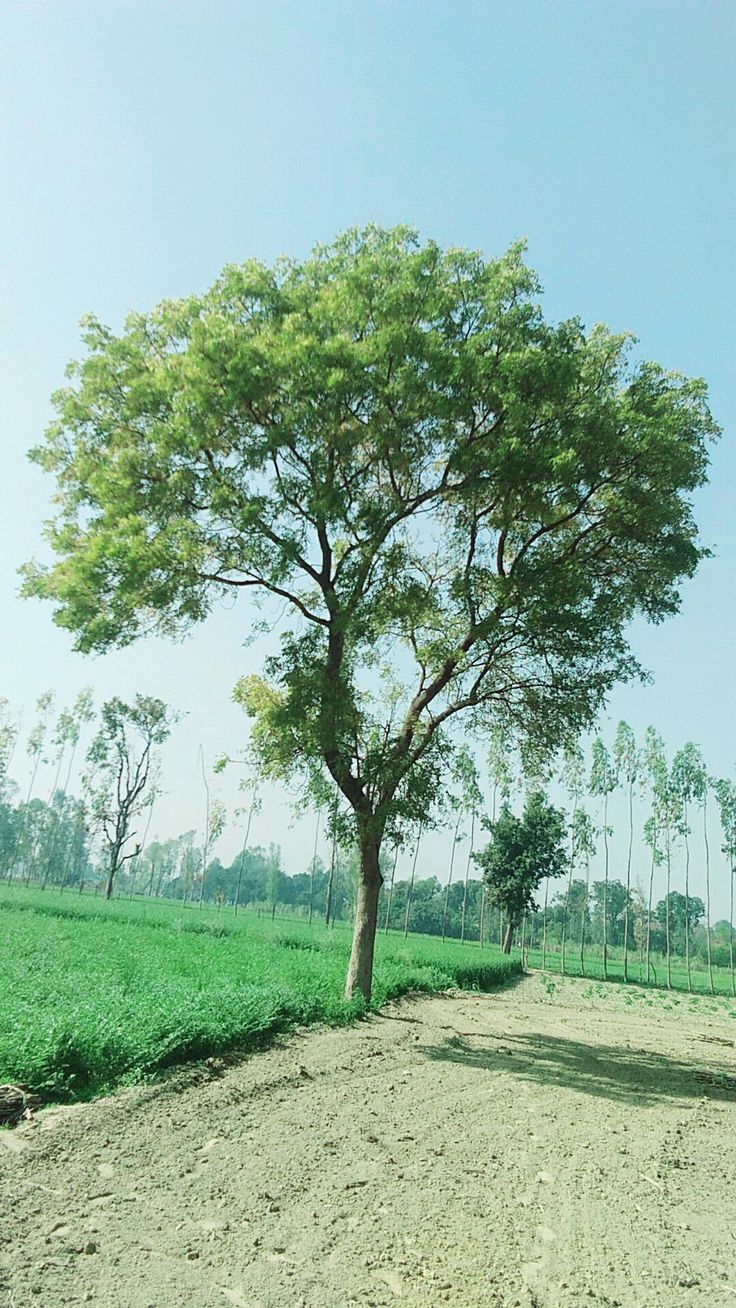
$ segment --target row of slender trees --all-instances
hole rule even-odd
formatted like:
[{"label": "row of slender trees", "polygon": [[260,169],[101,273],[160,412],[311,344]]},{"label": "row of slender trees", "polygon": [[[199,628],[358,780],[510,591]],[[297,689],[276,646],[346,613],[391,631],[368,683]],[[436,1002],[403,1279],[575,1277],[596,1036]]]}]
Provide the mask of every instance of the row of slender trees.
[{"label": "row of slender trees", "polygon": [[[398,884],[389,872],[385,922],[396,927],[403,912],[405,929],[447,932],[447,906],[455,896],[460,901],[461,939],[500,938],[509,948],[514,931],[523,930],[525,947],[541,950],[543,964],[557,953],[561,970],[585,970],[586,953],[602,967],[603,975],[623,975],[624,979],[662,979],[671,987],[674,971],[683,971],[688,989],[693,989],[693,967],[706,969],[710,988],[714,990],[713,967],[728,966],[734,994],[734,878],[736,859],[736,788],[732,780],[712,777],[698,748],[689,742],[669,759],[661,736],[650,726],[639,743],[629,724],[620,721],[611,748],[599,737],[592,741],[588,758],[580,745],[569,746],[555,762],[542,759],[514,760],[507,741],[497,733],[490,742],[485,805],[482,799],[479,770],[469,753],[462,750],[446,806],[455,812],[452,847],[444,888],[433,878],[417,883],[415,873],[422,831],[418,830],[410,878]],[[511,813],[511,795],[539,796],[550,787],[561,794],[566,813],[564,836],[557,812],[547,805],[547,821],[557,825],[561,844],[531,862],[519,830],[522,821]],[[719,901],[723,902],[726,881],[729,917],[712,922],[713,865],[710,829],[711,807],[717,811],[720,835],[717,868]],[[456,848],[463,835],[470,842],[462,887],[456,886]],[[615,842],[611,815],[616,796],[625,820]],[[474,839],[479,826],[490,830],[490,842],[474,852]],[[484,871],[482,882],[470,877],[474,861]],[[603,878],[591,879],[595,859],[602,864]],[[511,869],[493,869],[504,857]],[[693,894],[693,867],[701,894]]]},{"label": "row of slender trees", "polygon": [[[501,732],[492,733],[483,770],[466,746],[457,751],[431,821],[425,818],[403,850],[410,867],[409,877],[396,879],[400,844],[384,855],[381,924],[385,930],[419,931],[466,940],[510,939],[523,927],[526,946],[559,956],[562,970],[597,954],[607,976],[613,952],[625,978],[663,975],[670,986],[674,969],[682,968],[691,988],[693,967],[705,967],[713,987],[713,967],[727,965],[734,974],[734,873],[736,862],[736,787],[731,779],[712,778],[700,750],[690,741],[669,758],[662,737],[651,726],[639,742],[628,723],[619,723],[611,748],[599,736],[586,754],[580,745],[569,746],[557,760],[518,758]],[[322,809],[316,813],[314,847],[306,870],[291,878],[283,872],[278,846],[252,846],[250,828],[260,807],[258,774],[244,781],[244,841],[229,867],[212,855],[228,824],[224,804],[211,796],[211,776],[200,757],[205,801],[201,828],[172,839],[147,841],[154,802],[160,790],[158,749],[169,736],[177,716],[161,701],[138,695],[132,704],[110,699],[95,715],[91,692],[85,688],[72,705],[55,714],[53,694],[42,694],[25,741],[28,781],[23,794],[11,779],[21,731],[6,701],[0,701],[0,875],[46,886],[82,885],[102,881],[108,898],[114,889],[233,906],[256,904],[334,920],[352,915],[357,875],[356,856],[335,791],[325,786]],[[565,814],[560,843],[565,855],[524,886],[515,873],[514,894],[502,890],[489,872],[492,849],[512,811],[512,798],[546,791],[557,791]],[[451,843],[447,867],[427,869],[426,838],[430,826],[449,826]],[[722,903],[724,872],[728,888],[729,918],[712,922],[713,866]],[[715,864],[712,855],[711,808],[718,814],[720,837]],[[41,762],[52,768],[48,794],[37,793]],[[615,841],[611,813],[615,803],[625,822]],[[326,861],[317,853],[320,835],[328,842]],[[80,758],[80,741],[85,730],[93,737]],[[79,794],[69,792],[76,765]],[[594,860],[604,875],[592,878]]]},{"label": "row of slender trees", "polygon": [[[93,850],[97,850],[107,897],[111,898],[117,875],[128,860],[137,858],[142,847],[141,825],[159,793],[159,748],[167,740],[177,715],[161,700],[138,694],[130,705],[116,697],[105,702],[96,715],[90,690],[85,688],[71,706],[54,715],[54,693],[45,691],[37,701],[34,721],[26,736],[29,778],[25,796],[20,793],[11,773],[21,730],[6,700],[0,700],[0,873],[6,878],[46,884],[82,883],[89,874]],[[85,728],[93,732],[76,779],[77,795],[70,793],[71,780]],[[36,793],[41,763],[51,765],[52,781],[46,798]]]}]

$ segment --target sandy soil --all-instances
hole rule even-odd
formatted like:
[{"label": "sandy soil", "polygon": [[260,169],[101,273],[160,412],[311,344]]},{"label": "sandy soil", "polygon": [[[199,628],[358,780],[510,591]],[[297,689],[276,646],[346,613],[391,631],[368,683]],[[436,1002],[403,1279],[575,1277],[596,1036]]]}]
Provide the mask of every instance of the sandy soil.
[{"label": "sandy soil", "polygon": [[497,996],[456,995],[397,1004],[352,1029],[303,1032],[237,1065],[190,1069],[161,1083],[86,1105],[48,1110],[13,1132],[0,1132],[0,1303],[11,1308],[91,1303],[105,1308],[347,1308],[352,1305],[453,1306],[457,1308],[736,1308],[736,1022],[729,1004],[647,996],[572,980],[549,985],[536,976]]}]

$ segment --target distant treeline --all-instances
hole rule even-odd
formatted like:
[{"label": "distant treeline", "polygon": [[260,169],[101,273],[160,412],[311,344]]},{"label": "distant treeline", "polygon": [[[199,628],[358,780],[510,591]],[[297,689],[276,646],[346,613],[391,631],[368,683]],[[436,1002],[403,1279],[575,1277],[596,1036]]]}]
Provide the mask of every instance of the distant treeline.
[{"label": "distant treeline", "polygon": [[[712,777],[698,748],[689,742],[670,758],[658,733],[649,727],[642,741],[621,721],[610,749],[596,738],[587,756],[579,745],[568,745],[555,760],[524,760],[502,733],[490,732],[484,769],[466,744],[456,752],[436,806],[396,839],[413,860],[411,878],[394,881],[397,848],[386,851],[378,929],[429,934],[472,942],[499,942],[503,932],[502,910],[491,881],[484,885],[471,854],[459,876],[454,857],[463,839],[475,852],[494,837],[494,823],[534,789],[558,785],[564,796],[565,872],[529,897],[523,919],[513,923],[518,945],[569,960],[599,955],[607,976],[609,950],[620,953],[626,978],[630,959],[648,977],[653,956],[665,957],[668,982],[674,959],[684,958],[689,988],[691,968],[705,963],[713,989],[713,968],[728,966],[736,995],[734,904],[736,881],[736,783]],[[157,757],[150,749],[168,734],[167,706],[139,695],[132,706],[113,699],[96,712],[90,690],[83,690],[71,707],[56,713],[51,691],[38,698],[33,723],[25,735],[28,780],[22,791],[11,775],[22,732],[6,701],[0,699],[0,878],[64,891],[90,889],[120,896],[146,895],[239,910],[246,907],[345,922],[353,917],[358,872],[356,851],[344,842],[348,828],[336,821],[340,798],[330,781],[314,818],[331,844],[327,860],[305,850],[302,871],[286,875],[278,845],[250,842],[251,817],[258,812],[259,776],[251,770],[243,848],[228,866],[212,855],[228,824],[224,805],[211,792],[202,756],[203,810],[201,827],[162,841],[148,838],[154,804],[161,793]],[[431,827],[450,829],[452,840],[448,865],[430,877],[421,834]],[[712,884],[727,890],[729,920],[711,918]],[[146,759],[147,787],[127,793],[119,778],[135,775]],[[613,859],[611,806],[618,795],[619,850]],[[692,893],[695,870],[703,897]]]}]

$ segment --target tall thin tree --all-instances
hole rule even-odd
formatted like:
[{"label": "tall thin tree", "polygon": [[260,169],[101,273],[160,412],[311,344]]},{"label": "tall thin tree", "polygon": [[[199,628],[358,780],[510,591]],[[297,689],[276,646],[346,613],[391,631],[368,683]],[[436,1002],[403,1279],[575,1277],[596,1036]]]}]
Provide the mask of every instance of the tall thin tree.
[{"label": "tall thin tree", "polygon": [[728,861],[730,886],[729,893],[729,962],[732,994],[736,999],[736,971],[734,963],[734,881],[736,874],[736,787],[730,779],[722,779],[715,782],[715,791],[719,809],[723,840],[722,850]]},{"label": "tall thin tree", "polygon": [[586,927],[589,914],[591,861],[596,853],[596,838],[598,831],[590,815],[581,808],[578,812],[578,834],[576,843],[578,854],[584,856],[585,876],[585,896],[581,910],[580,947],[580,963],[581,975],[585,977],[585,955]]},{"label": "tall thin tree", "polygon": [[710,995],[715,993],[712,956],[711,927],[710,845],[708,831],[708,793],[713,780],[705,774],[700,801],[702,812],[702,824],[704,847],[705,881],[706,899],[706,947]]},{"label": "tall thin tree", "polygon": [[25,833],[26,822],[38,772],[41,761],[49,723],[49,718],[55,697],[52,691],[46,691],[38,698],[36,705],[37,719],[30,731],[27,740],[26,751],[32,760],[32,770],[25,802],[17,828],[12,858],[9,865],[9,876],[14,876]]},{"label": "tall thin tree", "polygon": [[707,786],[707,774],[700,750],[691,742],[687,742],[685,746],[674,756],[672,767],[672,784],[675,795],[679,803],[679,809],[677,817],[678,833],[683,838],[685,853],[685,914],[684,931],[687,983],[688,991],[692,993],[690,898],[690,839],[689,810],[692,803],[701,801]]},{"label": "tall thin tree", "polygon": [[317,815],[314,845],[310,871],[310,886],[309,895],[308,924],[312,926],[314,906],[314,892],[317,861],[317,854],[320,830],[321,816],[321,812],[318,808]]},{"label": "tall thin tree", "polygon": [[666,870],[666,887],[664,916],[667,988],[672,988],[671,959],[671,882],[673,847],[679,830],[678,821],[681,810],[680,800],[667,761],[662,737],[650,726],[645,735],[645,765],[650,778],[652,790],[652,812],[653,824],[651,828],[653,839],[650,843],[654,865],[657,865],[658,853],[657,837],[661,836],[662,844],[661,854]]},{"label": "tall thin tree", "polygon": [[386,910],[384,926],[384,934],[388,933],[389,929],[393,895],[398,857],[400,847],[397,841],[394,847],[394,852],[391,875],[387,897]]},{"label": "tall thin tree", "polygon": [[102,705],[100,727],[86,755],[95,776],[92,804],[93,821],[103,834],[106,847],[106,899],[112,898],[115,878],[122,864],[135,855],[135,851],[125,853],[125,846],[137,833],[131,829],[133,821],[154,801],[157,769],[156,746],[164,744],[177,717],[161,700],[137,695],[131,705],[116,697]]},{"label": "tall thin tree", "polygon": [[641,768],[641,758],[634,733],[629,724],[622,720],[618,725],[613,748],[614,766],[621,783],[625,789],[627,798],[629,823],[627,853],[626,878],[626,897],[624,913],[624,950],[623,959],[624,981],[628,981],[629,937],[631,895],[631,880],[634,834],[634,795]]},{"label": "tall thin tree", "polygon": [[234,908],[234,916],[236,916],[239,908],[243,874],[245,860],[248,848],[253,817],[259,806],[259,776],[258,769],[254,768],[244,838],[239,863]]},{"label": "tall thin tree", "polygon": [[407,892],[404,927],[404,938],[408,937],[409,929],[412,900],[417,863],[423,830],[423,826],[421,823],[419,826],[412,865],[410,880]]},{"label": "tall thin tree", "polygon": [[460,940],[463,945],[465,942],[467,907],[468,898],[469,878],[472,858],[474,850],[474,841],[476,817],[476,806],[474,805],[471,811],[471,822],[468,855],[465,875],[461,917],[461,933]]},{"label": "tall thin tree", "polygon": [[645,947],[646,969],[646,980],[648,985],[650,980],[651,966],[651,931],[653,908],[653,893],[655,872],[664,860],[664,854],[660,846],[660,829],[658,823],[658,812],[656,808],[645,822],[643,832],[645,842],[650,850],[650,868],[646,918],[646,938]]},{"label": "tall thin tree", "polygon": [[459,803],[457,806],[457,815],[453,835],[449,867],[448,878],[445,886],[443,910],[442,933],[442,940],[445,941],[448,915],[450,890],[452,884],[455,858],[457,846],[462,838],[459,834],[459,830],[463,817],[463,809]]},{"label": "tall thin tree", "polygon": [[580,801],[584,790],[584,776],[585,760],[581,748],[576,744],[569,744],[564,751],[563,758],[562,779],[572,803],[572,816],[569,827],[570,850],[568,875],[563,909],[560,974],[565,975],[566,965],[566,946],[570,899],[572,884],[578,853],[577,843],[578,833],[578,814]]},{"label": "tall thin tree", "polygon": [[[70,712],[66,738],[66,743],[70,748],[63,790],[64,797],[68,795],[72,771],[80,738],[84,727],[93,720],[94,714],[92,690],[86,686],[78,695]],[[56,852],[60,820],[58,811],[49,850],[43,882],[43,888],[46,884],[50,874]]]},{"label": "tall thin tree", "polygon": [[210,820],[210,806],[211,800],[209,783],[206,772],[203,747],[200,743],[198,750],[198,760],[200,765],[205,793],[205,815],[204,834],[202,850],[201,880],[199,902],[199,908],[202,909],[205,889],[205,883],[209,844]]},{"label": "tall thin tree", "polygon": [[608,806],[610,796],[616,786],[616,773],[606,746],[598,737],[592,744],[592,758],[589,788],[591,794],[602,799],[603,809],[602,831],[604,840],[604,879],[602,925],[602,957],[604,978],[608,979],[608,895],[610,862],[609,839],[611,832],[608,822]]}]

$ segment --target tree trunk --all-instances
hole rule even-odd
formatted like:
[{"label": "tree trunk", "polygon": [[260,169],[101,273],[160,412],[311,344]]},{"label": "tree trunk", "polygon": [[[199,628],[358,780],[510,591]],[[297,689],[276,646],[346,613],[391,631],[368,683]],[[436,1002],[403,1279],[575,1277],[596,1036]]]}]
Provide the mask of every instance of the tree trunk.
[{"label": "tree trunk", "polygon": [[61,883],[59,889],[59,893],[63,893],[66,883],[71,859],[74,853],[75,846],[83,832],[83,819],[78,818],[69,838],[65,855]]},{"label": "tree trunk", "polygon": [[360,993],[368,1005],[371,995],[374,948],[378,917],[378,903],[382,880],[379,862],[380,846],[379,841],[369,834],[361,833],[361,858],[357,891],[352,947],[345,985],[345,997],[349,1000]]},{"label": "tree trunk", "polygon": [[666,839],[666,858],[667,874],[665,908],[665,928],[666,950],[667,985],[668,990],[672,988],[671,971],[670,926],[670,903],[671,881],[671,854],[670,833],[668,828]]},{"label": "tree trunk", "polygon": [[711,995],[715,994],[713,973],[711,943],[711,914],[710,891],[710,851],[707,828],[707,800],[704,796],[703,803],[703,830],[704,836],[705,858],[706,906],[706,927],[707,961],[709,980],[709,986]]},{"label": "tree trunk", "polygon": [[729,952],[731,983],[732,995],[736,999],[736,973],[734,955],[734,874],[735,870],[732,858],[730,864],[730,886],[729,919],[730,928],[729,937]]},{"label": "tree trunk", "polygon": [[337,838],[336,829],[333,828],[329,874],[326,893],[325,912],[325,924],[329,927],[333,911],[333,899],[337,852]]},{"label": "tree trunk", "polygon": [[570,868],[563,911],[563,915],[561,941],[561,956],[560,971],[563,976],[566,974],[566,961],[567,931],[569,912],[569,906],[573,876],[574,862],[571,856]]},{"label": "tree trunk", "polygon": [[509,921],[506,927],[503,939],[502,952],[506,954],[510,954],[512,945],[514,929],[513,922]]},{"label": "tree trunk", "polygon": [[457,840],[462,813],[462,810],[458,816],[454,833],[448,879],[445,890],[444,901],[442,933],[442,940],[445,941],[446,936],[449,896],[450,888],[452,881],[453,872]]},{"label": "tree trunk", "polygon": [[234,915],[237,915],[240,899],[240,895],[244,866],[244,862],[247,850],[251,826],[257,795],[258,775],[256,774],[253,785],[249,810],[246,828],[239,866],[234,911]]},{"label": "tree trunk", "polygon": [[629,837],[627,863],[626,898],[624,921],[624,950],[623,969],[624,981],[628,982],[629,914],[633,844],[634,829],[633,814],[633,781],[629,788]]},{"label": "tree trunk", "polygon": [[114,881],[116,869],[115,863],[111,861],[107,877],[105,895],[106,900],[112,899]]},{"label": "tree trunk", "polygon": [[404,938],[408,938],[413,893],[418,856],[422,835],[423,826],[420,825],[414,856],[410,880],[407,895],[404,928]]},{"label": "tree trunk", "polygon": [[399,849],[398,842],[394,848],[394,858],[392,866],[391,880],[387,899],[384,929],[384,934],[387,934],[389,930],[392,901]]},{"label": "tree trunk", "polygon": [[690,930],[689,926],[690,906],[689,876],[690,868],[690,852],[687,823],[687,809],[685,808],[684,820],[685,868],[685,950],[688,993],[692,993],[691,961],[690,954]]},{"label": "tree trunk", "polygon": [[317,852],[320,828],[320,812],[318,809],[313,856],[311,865],[310,884],[309,903],[308,924],[312,926],[313,916],[314,890]]},{"label": "tree trunk", "polygon": [[586,854],[586,886],[585,899],[581,916],[580,957],[580,962],[581,976],[585,977],[585,948],[586,926],[589,916],[590,894],[590,853]]},{"label": "tree trunk", "polygon": [[465,944],[466,915],[467,907],[469,875],[473,851],[475,819],[476,815],[475,807],[473,806],[471,822],[470,842],[466,867],[465,876],[461,920],[461,934],[460,938],[461,944]]},{"label": "tree trunk", "polygon": [[608,905],[609,859],[607,814],[608,806],[608,795],[606,794],[604,800],[604,879],[603,902],[603,922],[602,955],[604,979],[608,979],[608,923],[607,919]]},{"label": "tree trunk", "polygon": [[650,872],[648,899],[647,916],[646,943],[645,947],[646,957],[646,983],[649,984],[650,980],[651,952],[651,925],[653,898],[653,887],[656,862],[656,857],[653,850]]},{"label": "tree trunk", "polygon": [[549,878],[545,879],[545,893],[543,911],[542,953],[542,969],[546,970],[548,919],[547,921],[548,900]]}]

